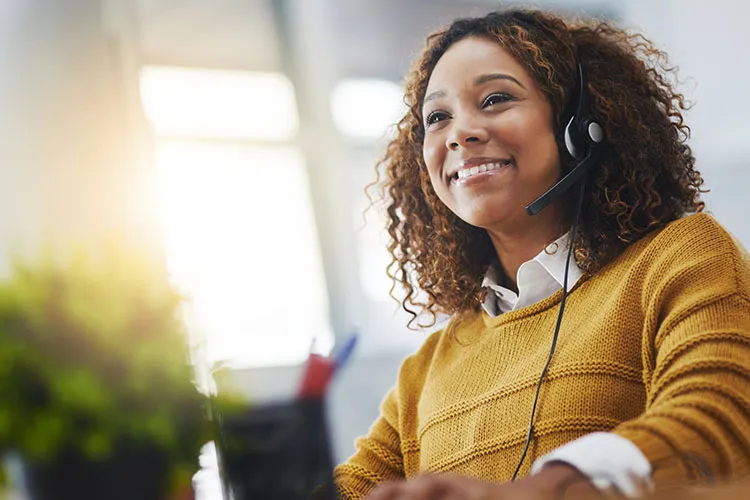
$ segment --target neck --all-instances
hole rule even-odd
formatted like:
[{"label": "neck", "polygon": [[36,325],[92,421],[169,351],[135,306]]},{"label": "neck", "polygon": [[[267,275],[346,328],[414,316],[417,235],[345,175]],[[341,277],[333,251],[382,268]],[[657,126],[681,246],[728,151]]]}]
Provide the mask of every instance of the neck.
[{"label": "neck", "polygon": [[488,228],[487,230],[493,244],[506,279],[505,285],[517,292],[516,278],[519,267],[525,262],[531,260],[548,245],[563,235],[566,231],[565,227],[561,222],[557,210],[550,210],[551,206],[546,210],[532,218],[528,215],[523,223],[512,227],[506,227]]}]

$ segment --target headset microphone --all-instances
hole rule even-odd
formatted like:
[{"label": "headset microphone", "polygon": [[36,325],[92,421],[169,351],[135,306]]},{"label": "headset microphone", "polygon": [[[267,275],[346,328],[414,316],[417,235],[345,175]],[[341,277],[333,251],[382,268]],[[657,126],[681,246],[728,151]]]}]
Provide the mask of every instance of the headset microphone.
[{"label": "headset microphone", "polygon": [[581,181],[576,205],[576,209],[569,238],[560,306],[549,353],[537,384],[524,446],[520,460],[510,481],[515,480],[526,457],[533,435],[534,418],[543,381],[553,358],[559,334],[568,293],[568,280],[570,261],[582,205],[585,186],[584,178],[586,173],[601,160],[605,133],[599,124],[590,114],[586,79],[582,66],[577,62],[577,86],[571,103],[577,103],[575,112],[566,125],[564,132],[564,140],[566,148],[571,157],[579,162],[575,167],[546,192],[526,207],[527,213],[532,216],[537,214],[576,183]]},{"label": "headset microphone", "polygon": [[564,132],[564,140],[566,148],[571,157],[580,162],[545,193],[525,207],[529,215],[536,215],[548,205],[579,181],[587,171],[601,160],[604,138],[604,133],[602,127],[590,114],[587,86],[584,70],[581,65],[577,62],[577,86],[574,97],[577,101],[577,109],[566,125]]}]

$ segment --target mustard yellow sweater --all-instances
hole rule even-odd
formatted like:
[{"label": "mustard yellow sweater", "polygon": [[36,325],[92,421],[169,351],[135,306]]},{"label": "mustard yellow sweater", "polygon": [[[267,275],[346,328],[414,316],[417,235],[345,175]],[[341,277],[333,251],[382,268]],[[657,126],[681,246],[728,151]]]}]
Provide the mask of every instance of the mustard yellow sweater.
[{"label": "mustard yellow sweater", "polygon": [[[657,487],[694,480],[707,473],[722,480],[750,476],[750,261],[728,233],[710,216],[698,213],[672,223],[629,246],[624,253],[593,276],[582,278],[569,294],[555,355],[541,390],[533,441],[520,475],[526,474],[535,459],[564,444],[595,431],[611,431],[634,442],[651,462]],[[561,297],[560,292],[536,304],[492,318],[482,312],[458,324],[452,334],[444,331],[432,335],[418,352],[404,361],[395,386],[382,402],[381,413],[366,437],[358,439],[356,453],[335,471],[336,483],[343,498],[362,498],[380,482],[411,477],[420,472],[450,472],[503,483],[510,479],[522,452],[537,382],[549,351]]]}]

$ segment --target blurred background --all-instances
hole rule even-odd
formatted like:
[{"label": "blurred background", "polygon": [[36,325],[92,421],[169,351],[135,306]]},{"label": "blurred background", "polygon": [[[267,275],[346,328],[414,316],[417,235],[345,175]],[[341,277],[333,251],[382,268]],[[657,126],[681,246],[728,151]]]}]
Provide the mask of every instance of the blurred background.
[{"label": "blurred background", "polygon": [[[401,94],[403,75],[423,46],[425,36],[458,16],[479,15],[513,2],[437,0],[1,0],[0,15],[0,272],[6,272],[12,255],[34,251],[43,240],[88,238],[103,232],[120,234],[164,259],[173,281],[187,294],[191,349],[201,385],[229,384],[252,400],[272,399],[292,391],[309,348],[324,353],[356,332],[360,340],[354,359],[334,384],[330,404],[335,459],[344,460],[353,450],[354,437],[364,433],[377,414],[380,400],[394,381],[401,359],[420,345],[427,333],[406,330],[408,318],[390,297],[383,221],[376,209],[362,216],[367,204],[365,192],[392,125],[404,111]],[[695,106],[687,115],[699,168],[706,180],[708,210],[747,246],[750,242],[746,188],[750,186],[750,99],[745,98],[750,78],[748,4],[731,0],[547,0],[533,3],[563,12],[592,14],[641,31],[667,52],[680,71],[681,88]]]}]

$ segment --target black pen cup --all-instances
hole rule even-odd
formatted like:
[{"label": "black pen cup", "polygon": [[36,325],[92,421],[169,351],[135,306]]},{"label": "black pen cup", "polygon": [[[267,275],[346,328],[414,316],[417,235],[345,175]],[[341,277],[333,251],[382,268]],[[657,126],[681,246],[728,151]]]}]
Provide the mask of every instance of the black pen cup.
[{"label": "black pen cup", "polygon": [[314,498],[318,500],[336,499],[332,479],[332,463],[325,400],[318,398],[310,398],[256,405],[232,415],[217,415],[218,434],[217,448],[225,498],[236,500],[293,500]]}]

